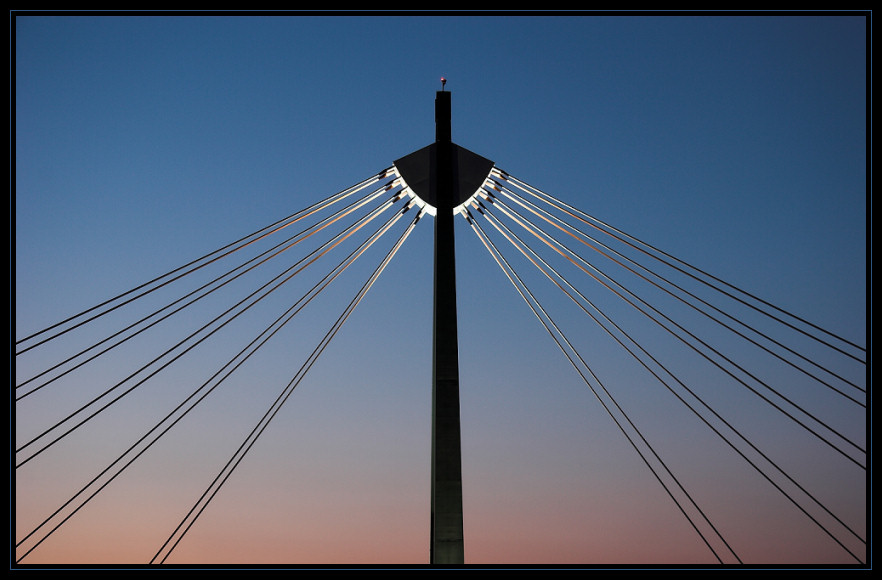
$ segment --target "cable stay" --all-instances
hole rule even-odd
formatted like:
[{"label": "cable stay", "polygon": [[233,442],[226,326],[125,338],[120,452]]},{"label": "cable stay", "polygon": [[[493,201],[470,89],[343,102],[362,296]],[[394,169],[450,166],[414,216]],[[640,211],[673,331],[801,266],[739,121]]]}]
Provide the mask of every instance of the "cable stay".
[{"label": "cable stay", "polygon": [[[780,493],[809,518],[824,532],[854,558],[860,561],[836,536],[801,505],[705,417],[679,394],[643,360],[590,311],[583,304],[587,304],[621,335],[678,384],[765,461],[845,530],[859,541],[866,544],[866,540],[862,537],[837,516],[765,454],[753,443],[714,410],[700,397],[615,323],[524,241],[492,213],[489,208],[478,202],[476,206],[478,210],[496,230],[568,297],[669,391],[757,472],[777,489]],[[475,217],[469,217],[470,223]]]},{"label": "cable stay", "polygon": [[768,390],[860,452],[865,454],[865,449],[842,434],[763,381],[681,326],[649,304],[572,250],[518,213],[498,202],[496,204],[506,215],[600,284],[702,356],[797,424],[849,460],[862,468],[867,469],[862,464],[821,434],[810,427],[741,379],[686,339],[628,298],[630,296],[651,310],[692,339],[764,388]]},{"label": "cable stay", "polygon": [[[757,329],[664,277],[578,229],[570,224],[533,204],[500,182],[493,180],[493,189],[516,203],[522,207],[645,281],[764,351],[849,400],[865,408],[865,403],[848,394],[796,363],[773,351],[768,347],[745,335],[683,297],[685,295],[722,315],[738,325],[743,327],[791,354],[862,393],[867,392],[864,388],[851,381]],[[620,260],[627,262],[644,271],[683,295],[679,295],[672,291],[663,287],[621,262]],[[497,197],[489,188],[484,190],[492,202]]]},{"label": "cable stay", "polygon": [[[272,259],[281,255],[288,250],[344,217],[349,215],[374,200],[382,194],[394,188],[400,180],[394,180],[385,186],[368,194],[333,214],[297,233],[283,241],[229,270],[172,302],[92,345],[24,381],[16,386],[16,390],[82,356],[109,341],[120,336],[154,317],[200,292],[201,294],[147,325],[118,340],[101,351],[45,381],[39,385],[16,397],[16,401],[20,400],[88,363],[174,315]],[[292,223],[287,223],[282,227],[286,227]],[[280,231],[280,227],[271,233]]]},{"label": "cable stay", "polygon": [[[638,437],[673,481],[730,554],[741,564],[741,560],[663,461],[595,374],[548,314],[474,218],[466,209],[463,214],[477,236],[521,296],[594,395],[640,457],[719,563],[724,564],[723,560],[694,520],[669,487],[619,419],[585,374],[583,367],[599,386]],[[573,360],[574,355],[579,361],[581,367]]]},{"label": "cable stay", "polygon": [[[62,505],[58,508],[29,533],[16,543],[16,548],[20,547],[39,531],[47,526],[69,508],[68,513],[31,546],[17,561],[20,562],[57,530],[179,422],[251,357],[357,259],[388,231],[414,203],[410,201],[402,210],[391,217],[329,272],[306,293],[277,318],[198,388],[180,403],[152,428],[143,435]],[[83,497],[76,506],[71,507],[79,497]],[[116,465],[120,465],[112,474],[108,474]],[[89,495],[85,495],[89,489],[97,486]],[[122,463],[129,456],[128,462]],[[105,482],[99,484],[103,477]]]},{"label": "cable stay", "polygon": [[[769,308],[780,314],[850,347],[866,355],[866,348],[838,335],[740,288],[683,261],[660,249],[614,227],[514,177],[502,170],[494,169],[494,175],[518,187],[532,196],[545,202],[575,219],[602,232],[612,236],[633,248],[713,289],[753,310],[782,324],[862,364],[866,364],[865,360],[836,346],[813,334],[764,310],[760,306]],[[745,298],[736,296],[721,287],[727,288]],[[750,303],[748,299],[761,305]]]},{"label": "cable stay", "polygon": [[[420,209],[414,219],[401,235],[331,328],[263,416],[180,523],[150,561],[150,564],[165,562],[211,501],[264,431],[339,330],[376,281],[415,227],[425,210]],[[408,204],[400,215],[409,209],[412,204]]]},{"label": "cable stay", "polygon": [[[731,364],[761,385],[844,440],[860,451],[865,453],[864,449],[846,438],[803,409],[797,404],[729,359],[703,341],[663,314],[610,277],[534,224],[518,212],[509,207],[502,200],[498,200],[494,203],[511,219],[523,227],[528,231],[547,244],[549,239],[554,242],[554,249],[559,253],[563,250],[623,291],[651,309],[672,324],[696,340],[723,359]],[[865,404],[843,393],[837,389],[833,390],[862,407],[866,408]],[[569,257],[563,256],[608,288],[610,287],[598,279],[592,274],[574,262]],[[613,290],[618,295],[633,305],[619,293]],[[492,195],[487,201],[493,201]],[[656,320],[647,314],[654,321]],[[638,310],[643,311],[635,306]]]},{"label": "cable stay", "polygon": [[[82,325],[106,314],[134,300],[152,292],[176,280],[247,246],[267,236],[293,224],[392,175],[392,166],[369,178],[256,231],[190,262],[141,284],[131,289],[16,341],[16,346],[29,341],[105,307],[109,308],[95,314],[86,320],[59,331],[53,335],[16,352],[17,356]],[[113,306],[110,305],[142,290],[141,294]]]},{"label": "cable stay", "polygon": [[[346,229],[254,291],[231,307],[128,376],[16,449],[16,453],[19,453],[63,426],[135,377],[174,352],[201,333],[208,332],[158,368],[70,428],[17,464],[17,469],[102,412],[187,353],[283,285],[389,208],[401,198],[403,192],[397,191],[386,201]],[[221,321],[224,317],[228,318],[209,331],[208,328]]]}]

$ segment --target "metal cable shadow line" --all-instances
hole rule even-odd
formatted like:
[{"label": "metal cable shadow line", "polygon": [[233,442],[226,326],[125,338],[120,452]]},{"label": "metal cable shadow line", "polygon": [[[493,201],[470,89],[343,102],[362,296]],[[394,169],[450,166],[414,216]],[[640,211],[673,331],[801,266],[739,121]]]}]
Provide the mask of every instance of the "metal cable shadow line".
[{"label": "metal cable shadow line", "polygon": [[[17,469],[90,420],[177,360],[270,294],[324,255],[392,205],[401,199],[401,192],[397,192],[392,197],[359,221],[327,242],[307,256],[278,275],[175,345],[121,381],[23,445],[16,449],[16,453],[20,452],[87,409],[140,373],[231,312],[264,290],[266,292],[175,356],[170,360],[96,411],[16,465]],[[298,266],[300,267],[273,287],[266,290],[270,285]],[[301,266],[308,258],[312,258],[307,263]]]},{"label": "metal cable shadow line", "polygon": [[[766,334],[669,280],[646,266],[635,261],[557,217],[537,207],[496,181],[493,188],[540,218],[621,266],[642,279],[747,341],[860,406],[866,407],[866,404],[851,396],[799,365],[726,324],[687,300],[615,259],[604,253],[607,251],[653,276],[687,296],[714,310],[730,320],[756,334],[802,360],[861,392],[866,393],[865,389]],[[492,191],[486,190],[492,203],[498,202],[507,207]],[[573,231],[586,238],[578,237]],[[599,249],[592,244],[599,246],[604,250]]]},{"label": "metal cable shadow line", "polygon": [[[293,392],[303,378],[348,318],[370,289],[403,244],[423,215],[423,210],[419,210],[414,219],[392,247],[316,348],[309,356],[304,364],[282,391],[265,414],[186,515],[149,563],[153,565],[163,552],[168,549],[159,562],[161,565],[168,558],[204,510],[233,472]],[[410,209],[410,203],[399,215]],[[177,534],[177,539],[171,542]]]},{"label": "metal cable shadow line", "polygon": [[[864,469],[866,467],[832,442],[761,393],[742,379],[734,374],[669,327],[661,322],[625,296],[630,296],[698,343],[761,386],[768,390],[860,452],[865,454],[866,450],[775,389],[746,369],[732,360],[654,307],[562,243],[534,224],[532,228],[524,226],[528,231],[563,257],[617,296],[702,356],[804,429],[828,445],[850,461]],[[608,280],[610,284],[600,278]]]},{"label": "metal cable shadow line", "polygon": [[[589,226],[602,230],[601,226],[634,242],[634,249],[644,253],[654,259],[658,260],[709,287],[768,317],[772,318],[798,332],[835,350],[865,365],[865,361],[811,334],[740,298],[714,285],[715,282],[734,291],[817,331],[865,353],[867,349],[788,311],[682,260],[652,245],[618,229],[554,197],[549,194],[522,181],[501,170],[495,169],[497,175],[506,180],[512,180],[533,196],[552,204],[556,207]],[[694,272],[690,272],[666,261],[667,258]],[[618,238],[628,244],[624,239]],[[707,279],[699,277],[704,275]]]},{"label": "metal cable shadow line", "polygon": [[[602,398],[555,334],[559,335],[568,347],[602,389],[638,436],[676,484],[731,554],[741,563],[740,559],[700,508],[658,455],[653,448],[619,405],[541,305],[526,285],[486,234],[474,218],[468,216],[465,212],[466,218],[474,231],[506,276],[580,376],[634,449],[687,520],[720,564],[723,560],[663,480],[622,424]],[[548,322],[554,327],[554,331],[549,327]]]},{"label": "metal cable shadow line", "polygon": [[[141,294],[95,315],[83,322],[78,323],[16,353],[16,356],[22,354],[79,326],[106,314],[126,304],[131,301],[156,290],[179,278],[188,274],[248,245],[263,236],[272,228],[280,229],[299,220],[368,186],[390,175],[391,166],[376,175],[331,196],[291,215],[275,222],[190,262],[154,278],[118,295],[16,341],[17,345],[28,341],[112,303],[193,266],[193,268],[171,279],[145,291]],[[212,256],[226,251],[227,252],[210,260]],[[280,226],[286,221],[290,223]]]},{"label": "metal cable shadow line", "polygon": [[[107,337],[17,385],[16,390],[25,386],[34,380],[68,363],[153,317],[225,278],[226,280],[171,312],[121,339],[101,351],[56,375],[25,393],[16,397],[16,401],[24,398],[88,363],[181,311],[270,260],[280,255],[306,239],[368,203],[386,191],[392,190],[395,179],[389,185],[368,194],[346,207],[305,229],[246,261],[161,308]],[[292,224],[288,223],[272,232],[274,233]],[[232,274],[250,264],[251,265],[234,276]]]},{"label": "metal cable shadow line", "polygon": [[[724,425],[743,441],[773,468],[844,529],[862,543],[866,544],[866,540],[814,496],[711,407],[623,330],[540,256],[532,248],[496,217],[485,207],[478,206],[478,210],[501,234],[554,284],[563,292],[669,391],[735,452],[740,456],[758,473],[771,484],[787,499],[841,546],[845,547],[836,537],[766,473],[728,438],[712,425],[710,421],[691,405],[616,336],[590,312],[545,269],[552,271],[563,283],[639,349]],[[512,236],[520,245],[516,244],[511,238]]]},{"label": "metal cable shadow line", "polygon": [[[291,306],[220,369],[118,457],[24,537],[15,544],[19,547],[101,479],[112,468],[119,463],[165,423],[175,417],[173,421],[168,425],[92,493],[87,497],[31,547],[17,561],[21,561],[73,516],[182,419],[234,372],[314,298],[332,282],[395,224],[403,213],[413,205],[408,203],[401,212],[392,216],[358,247],[356,248],[303,296]],[[226,370],[226,374],[200,396],[181,413],[175,416],[187,403],[202,391]],[[239,357],[243,357],[228,370],[227,370]]]}]

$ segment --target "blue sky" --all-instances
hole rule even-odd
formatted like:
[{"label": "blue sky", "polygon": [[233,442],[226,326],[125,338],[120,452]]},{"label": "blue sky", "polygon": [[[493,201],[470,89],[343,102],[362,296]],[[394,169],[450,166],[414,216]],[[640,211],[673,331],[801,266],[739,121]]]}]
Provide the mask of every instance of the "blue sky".
[{"label": "blue sky", "polygon": [[[452,94],[453,139],[511,174],[623,230],[862,345],[867,343],[867,27],[862,14],[778,16],[90,16],[28,16],[14,18],[14,309],[16,338],[53,323],[359,182],[434,139],[434,96],[443,75]],[[261,442],[180,547],[182,561],[420,563],[427,559],[431,295],[431,220],[419,227]],[[462,221],[457,233],[467,561],[478,563],[712,563],[711,559],[633,456],[581,382]],[[152,555],[268,401],[250,403],[231,392],[163,458],[119,485],[113,500],[82,517],[81,530],[48,541],[40,561],[139,561]],[[850,563],[837,548],[794,535],[805,523],[746,483],[734,486],[745,496],[729,505],[718,481],[736,482],[735,467],[682,443],[697,440],[672,419],[659,432],[721,515],[752,514],[729,526],[748,559],[762,563]],[[60,477],[58,463],[18,469],[18,523],[23,528],[66,492],[36,484]],[[274,393],[314,343],[297,337],[252,377]],[[819,482],[862,525],[863,471],[835,483]],[[73,488],[109,440],[97,434],[61,458],[88,456]],[[16,407],[16,428],[26,432],[46,408]],[[304,326],[323,333],[342,307],[332,306]],[[195,380],[212,362],[197,361],[181,371]],[[608,371],[624,383],[641,380],[623,367]],[[140,497],[122,519],[111,505]],[[780,452],[789,457],[811,453],[796,443]],[[356,292],[358,277],[339,290],[341,298]],[[604,347],[589,341],[586,350],[603,358]],[[79,551],[83,536],[103,547]],[[745,406],[748,423],[761,417]],[[751,535],[760,526],[773,538]],[[126,522],[150,520],[132,530]]]}]

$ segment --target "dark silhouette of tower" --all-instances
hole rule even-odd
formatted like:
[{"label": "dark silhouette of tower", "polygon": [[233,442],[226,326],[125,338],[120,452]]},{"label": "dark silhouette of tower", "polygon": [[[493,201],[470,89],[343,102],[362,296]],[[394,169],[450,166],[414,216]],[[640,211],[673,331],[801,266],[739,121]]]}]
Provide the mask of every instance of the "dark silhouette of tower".
[{"label": "dark silhouette of tower", "polygon": [[451,94],[443,89],[436,93],[435,107],[436,137],[435,143],[394,162],[399,172],[414,193],[435,208],[433,338],[432,402],[432,462],[430,562],[434,564],[464,564],[460,411],[454,229],[454,210],[480,188],[493,166],[492,162],[454,144],[451,139]]}]

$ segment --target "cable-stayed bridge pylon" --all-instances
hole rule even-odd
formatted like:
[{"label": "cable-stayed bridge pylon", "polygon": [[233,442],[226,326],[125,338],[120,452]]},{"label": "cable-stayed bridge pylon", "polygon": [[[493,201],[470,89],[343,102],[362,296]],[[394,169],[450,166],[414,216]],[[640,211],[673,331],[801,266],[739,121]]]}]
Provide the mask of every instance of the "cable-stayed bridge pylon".
[{"label": "cable-stayed bridge pylon", "polygon": [[[766,485],[800,518],[841,553],[843,563],[862,565],[867,561],[866,520],[826,499],[830,492],[802,480],[785,444],[764,445],[756,421],[771,421],[794,441],[793,450],[811,449],[858,490],[864,485],[868,468],[867,415],[867,348],[854,338],[841,337],[682,260],[522,180],[451,141],[449,91],[436,92],[436,141],[360,182],[193,261],[16,341],[14,470],[19,482],[42,463],[63,462],[68,449],[98,425],[114,430],[112,414],[151,387],[174,401],[145,407],[142,421],[103,441],[101,458],[83,466],[68,488],[40,513],[18,511],[14,561],[35,562],[52,539],[149,452],[160,448],[163,437],[184,427],[222,388],[247,372],[300,320],[314,332],[294,335],[306,356],[263,402],[249,429],[239,433],[203,490],[157,540],[149,564],[167,563],[228,480],[356,309],[420,224],[432,221],[435,227],[432,392],[432,464],[429,563],[460,564],[468,561],[468,541],[463,528],[463,482],[469,475],[462,472],[454,223],[474,238],[469,252],[486,252],[486,262],[518,298],[572,370],[707,551],[711,563],[754,564],[731,536],[717,509],[709,509],[651,434],[660,426],[634,407],[637,397],[603,372],[597,353],[614,351],[654,386],[653,399],[663,393],[712,440]],[[206,352],[220,353],[196,373],[173,374],[188,359],[208,360]],[[763,410],[746,417],[734,402],[745,399]],[[605,347],[584,349],[587,332]],[[357,279],[355,291],[342,289],[343,280]],[[340,313],[319,324],[321,311]],[[29,493],[19,484],[17,502]]]}]

